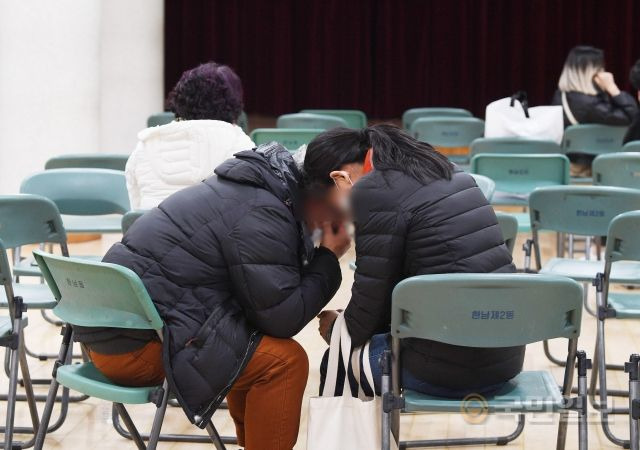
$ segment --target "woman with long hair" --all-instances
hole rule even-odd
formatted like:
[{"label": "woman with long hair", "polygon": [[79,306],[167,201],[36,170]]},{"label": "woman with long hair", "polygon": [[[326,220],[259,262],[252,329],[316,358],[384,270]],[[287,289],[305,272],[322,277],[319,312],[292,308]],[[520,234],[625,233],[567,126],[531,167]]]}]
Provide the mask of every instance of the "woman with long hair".
[{"label": "woman with long hair", "polygon": [[[355,226],[356,269],[351,298],[344,314],[353,345],[358,346],[370,341],[370,356],[376,392],[380,390],[381,369],[377,358],[390,344],[389,333],[392,291],[397,283],[406,278],[423,274],[513,272],[512,258],[506,247],[494,212],[472,177],[455,166],[428,144],[416,140],[392,125],[379,125],[360,130],[339,128],[322,133],[308,145],[304,163],[306,190],[317,197],[321,197],[335,209],[350,214]],[[422,340],[408,340],[404,345],[402,356],[402,382],[404,386],[428,394],[459,398],[471,392],[487,392],[497,388],[521,371],[525,347],[497,348],[469,348]],[[320,316],[320,331],[325,341],[329,339],[337,312],[325,311]]]}]

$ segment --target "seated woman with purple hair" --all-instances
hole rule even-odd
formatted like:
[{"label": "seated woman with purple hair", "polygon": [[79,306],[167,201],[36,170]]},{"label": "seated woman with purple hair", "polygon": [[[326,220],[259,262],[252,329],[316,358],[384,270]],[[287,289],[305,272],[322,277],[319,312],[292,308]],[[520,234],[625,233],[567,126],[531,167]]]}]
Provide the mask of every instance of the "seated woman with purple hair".
[{"label": "seated woman with purple hair", "polygon": [[168,106],[176,114],[176,120],[168,124],[144,129],[138,135],[139,141],[126,166],[127,185],[132,209],[151,209],[174,192],[199,182],[213,174],[214,168],[237,152],[255,147],[252,141],[236,123],[243,109],[243,92],[241,80],[230,67],[210,62],[184,72],[168,98]]}]

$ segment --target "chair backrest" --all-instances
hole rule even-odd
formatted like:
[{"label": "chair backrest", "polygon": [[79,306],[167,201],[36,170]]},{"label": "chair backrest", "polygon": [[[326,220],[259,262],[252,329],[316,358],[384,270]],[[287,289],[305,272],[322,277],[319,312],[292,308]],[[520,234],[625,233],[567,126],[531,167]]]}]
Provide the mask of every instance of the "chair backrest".
[{"label": "chair backrest", "polygon": [[130,207],[124,172],[105,169],[53,169],[34,174],[23,181],[20,189],[21,193],[40,195],[51,199],[57,206],[61,214],[82,215],[124,214]]},{"label": "chair backrest", "polygon": [[319,129],[295,129],[273,128],[260,128],[254,130],[251,134],[251,138],[256,145],[262,145],[274,141],[279,143],[292,152],[296,150],[301,146],[307,144],[325,130]]},{"label": "chair backrest", "polygon": [[640,140],[636,140],[634,141],[627,142],[623,147],[622,150],[624,152],[640,152]]},{"label": "chair backrest", "polygon": [[472,141],[482,136],[484,132],[484,122],[480,119],[472,117],[440,117],[425,117],[416,119],[411,125],[410,130],[412,136],[421,141],[426,142],[435,147],[447,148],[460,147],[468,147]]},{"label": "chair backrest", "polygon": [[518,220],[514,215],[503,212],[497,211],[496,214],[503,236],[505,244],[512,254],[513,252],[518,231]]},{"label": "chair backrest", "polygon": [[489,177],[495,182],[496,190],[493,199],[494,203],[522,205],[528,204],[526,196],[538,187],[570,184],[570,162],[566,156],[561,154],[525,155],[497,154],[478,154],[471,159],[471,172]]},{"label": "chair backrest", "polygon": [[158,113],[152,115],[148,117],[147,122],[147,127],[152,127],[164,125],[169,123],[175,120],[175,114],[169,110],[164,112]]},{"label": "chair backrest", "polygon": [[438,116],[439,117],[473,117],[472,113],[466,109],[441,107],[424,107],[420,108],[412,108],[405,111],[402,116],[402,120],[403,126],[406,130],[410,129],[412,123],[418,118]]},{"label": "chair backrest", "polygon": [[620,152],[600,155],[594,159],[592,166],[593,180],[593,184],[597,185],[626,187],[640,189],[640,152]]},{"label": "chair backrest", "polygon": [[547,230],[585,236],[607,236],[609,225],[614,217],[626,212],[640,209],[640,190],[626,188],[597,186],[560,186],[540,188],[534,191],[529,198],[531,226],[534,231]]},{"label": "chair backrest", "polygon": [[121,221],[122,229],[124,235],[137,219],[147,212],[146,210],[133,210],[135,211],[130,211],[124,214]]},{"label": "chair backrest", "polygon": [[506,138],[478,138],[471,143],[470,150],[470,155],[472,156],[485,153],[500,154],[561,154],[563,151],[560,145],[553,141],[540,140],[511,137]]},{"label": "chair backrest", "polygon": [[299,112],[307,113],[330,116],[334,117],[338,117],[344,120],[349,128],[360,129],[367,127],[367,118],[364,112],[359,110],[339,109],[305,109]]},{"label": "chair backrest", "polygon": [[315,129],[327,130],[338,127],[347,127],[346,121],[339,117],[307,113],[294,113],[279,116],[277,120],[277,128],[292,128]]},{"label": "chair backrest", "polygon": [[7,248],[14,248],[25,245],[49,242],[54,243],[66,243],[66,234],[59,211],[55,203],[50,199],[36,195],[17,194],[19,195],[0,195],[0,238]]},{"label": "chair backrest", "polygon": [[476,183],[483,193],[490,203],[495,191],[496,186],[494,181],[488,177],[483,175],[475,174],[470,175],[475,179]]},{"label": "chair backrest", "polygon": [[50,159],[45,163],[45,170],[67,168],[97,168],[124,171],[129,155],[123,154],[70,154],[57,156]]},{"label": "chair backrest", "polygon": [[570,126],[564,131],[563,146],[565,153],[582,153],[596,155],[606,153],[619,152],[622,146],[623,140],[628,127],[603,125],[597,124],[580,124]]},{"label": "chair backrest", "polygon": [[640,261],[640,211],[630,211],[617,216],[610,222],[607,238],[607,243],[605,253],[605,259],[610,261],[627,260]]},{"label": "chair backrest", "polygon": [[564,277],[526,274],[446,274],[418,276],[406,279],[399,283],[393,291],[391,332],[394,337],[427,339],[453,345],[488,348],[518,346],[554,338],[577,338],[580,333],[582,306],[582,287],[574,281]]},{"label": "chair backrest", "polygon": [[34,255],[45,279],[58,303],[53,312],[64,321],[73,325],[92,327],[105,327],[159,330],[164,325],[153,303],[139,277],[129,269],[118,265],[64,257],[50,254],[36,249]]}]

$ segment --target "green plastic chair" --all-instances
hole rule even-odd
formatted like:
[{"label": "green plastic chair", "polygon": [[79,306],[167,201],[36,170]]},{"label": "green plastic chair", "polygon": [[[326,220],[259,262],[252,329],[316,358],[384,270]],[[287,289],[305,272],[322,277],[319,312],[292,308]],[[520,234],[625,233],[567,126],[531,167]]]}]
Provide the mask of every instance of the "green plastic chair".
[{"label": "green plastic chair", "polygon": [[622,147],[623,140],[628,127],[613,126],[596,124],[581,124],[579,125],[571,125],[564,131],[563,146],[565,153],[580,153],[593,155],[597,155],[607,153],[619,152]]},{"label": "green plastic chair", "polygon": [[538,140],[522,138],[479,138],[474,140],[470,146],[470,154],[472,158],[474,155],[487,153],[496,154],[559,154],[563,153],[562,148],[555,141]]},{"label": "green plastic chair", "polygon": [[[472,142],[484,134],[484,121],[473,117],[441,117],[436,116],[432,117],[425,117],[416,119],[411,125],[410,132],[418,141],[426,142],[440,150],[444,151],[448,148],[460,148],[469,147]],[[452,155],[448,158],[457,163],[466,164],[469,159],[468,153],[463,155]]]},{"label": "green plastic chair", "polygon": [[129,155],[123,154],[70,154],[57,156],[50,159],[45,163],[45,170],[68,168],[91,168],[106,169],[124,171]]},{"label": "green plastic chair", "polygon": [[100,234],[121,232],[121,215],[130,210],[128,195],[124,172],[104,169],[53,169],[37,173],[23,180],[20,190],[21,193],[40,195],[49,198],[55,203],[63,217],[64,227],[68,233],[79,233]]},{"label": "green plastic chair", "polygon": [[127,212],[123,215],[121,224],[122,228],[122,233],[125,234],[137,219],[141,217],[148,210],[135,210]]},{"label": "green plastic chair", "polygon": [[496,211],[496,215],[502,232],[505,244],[512,255],[514,249],[518,231],[518,220],[515,215],[503,212]]},{"label": "green plastic chair", "polygon": [[261,128],[259,129],[255,129],[251,134],[251,138],[257,146],[274,141],[279,143],[289,150],[291,151],[295,151],[303,145],[306,145],[318,135],[325,131],[321,129],[295,129],[273,128]]},{"label": "green plastic chair", "polygon": [[475,174],[469,174],[475,179],[476,183],[490,203],[494,194],[496,186],[494,181],[490,178],[483,175]]},{"label": "green plastic chair", "polygon": [[[560,275],[579,281],[589,283],[595,278],[596,274],[604,270],[604,261],[590,260],[577,260],[569,258],[553,258],[542,265],[538,233],[544,230],[583,236],[606,236],[611,221],[618,215],[629,211],[640,210],[640,190],[614,187],[594,186],[561,186],[536,189],[531,195],[529,201],[534,253],[536,262],[536,267],[540,273]],[[614,264],[611,276],[611,282],[632,284],[640,278],[640,264],[624,262]]]},{"label": "green plastic chair", "polygon": [[[494,180],[496,187],[492,200],[493,205],[510,205],[527,207],[528,203],[528,197],[535,189],[544,186],[567,185],[570,181],[570,162],[566,156],[559,154],[544,154],[540,155],[522,154],[487,154],[483,153],[473,156],[470,169],[472,173],[484,175]],[[528,213],[516,214],[519,224],[519,232],[529,232],[531,228]]]},{"label": "green plastic chair", "polygon": [[[581,326],[582,288],[577,282],[562,277],[521,274],[448,274],[417,276],[401,281],[393,290],[391,320],[392,352],[386,351],[382,382],[383,408],[383,448],[388,448],[393,435],[399,436],[399,413],[401,409],[408,413],[459,413],[480,405],[488,413],[519,413],[518,428],[508,436],[399,442],[399,448],[441,446],[505,444],[517,438],[524,428],[524,413],[554,412],[561,415],[557,448],[564,448],[569,408],[565,406],[570,397],[575,361],[579,360],[579,395],[586,396],[586,358],[583,352],[577,352],[577,342]],[[520,346],[554,338],[565,338],[570,340],[562,389],[548,371],[523,371],[492,395],[451,399],[427,395],[407,389],[401,389],[398,377],[402,363],[400,351],[401,341],[409,338],[430,340],[452,345],[485,348]],[[586,401],[579,406],[580,449],[587,449],[587,432]]]},{"label": "green plastic chair", "polygon": [[623,152],[640,152],[640,140],[635,140],[637,141],[632,141],[625,144],[622,149]]},{"label": "green plastic chair", "polygon": [[[24,339],[24,329],[27,325],[27,318],[23,316],[24,301],[14,290],[13,286],[11,270],[7,256],[5,244],[0,238],[0,282],[3,286],[4,294],[2,298],[3,306],[8,308],[8,315],[0,315],[0,346],[6,349],[5,368],[8,379],[8,390],[5,398],[6,406],[5,426],[2,431],[4,435],[4,449],[27,448],[33,445],[33,440],[26,442],[16,442],[13,438],[14,433],[27,434],[33,434],[39,423],[32,382],[26,358]],[[28,427],[15,427],[16,403],[18,399],[17,388],[19,381],[19,369],[22,373],[22,383],[25,389],[32,424]]]},{"label": "green plastic chair", "polygon": [[624,187],[640,189],[640,152],[620,152],[600,155],[595,158],[592,165],[593,183],[598,185]]},{"label": "green plastic chair", "polygon": [[[58,303],[54,310],[55,314],[68,324],[65,330],[59,356],[35,444],[36,449],[42,449],[46,435],[46,431],[59,385],[69,388],[87,395],[114,403],[128,430],[139,448],[145,448],[144,441],[125,409],[125,404],[135,404],[154,403],[157,407],[147,449],[155,449],[158,442],[170,392],[167,380],[161,386],[139,387],[125,387],[111,382],[99,372],[91,362],[79,364],[66,364],[74,326],[123,328],[155,330],[162,341],[163,322],[139,277],[131,270],[117,265],[56,256],[37,250],[33,254],[42,270],[43,275]],[[204,426],[216,448],[221,449],[224,445],[212,422],[207,418],[198,426]]]},{"label": "green plastic chair", "polygon": [[367,127],[367,118],[364,112],[359,110],[339,109],[305,109],[300,111],[302,113],[308,113],[320,115],[325,115],[334,117],[338,117],[344,120],[349,128],[360,129]]},{"label": "green plastic chair", "polygon": [[[608,320],[619,320],[640,319],[640,295],[631,293],[610,291],[610,284],[615,283],[613,273],[617,264],[628,263],[640,264],[640,211],[633,211],[618,215],[610,222],[607,238],[607,242],[604,258],[604,270],[596,275],[595,279],[597,308],[599,313],[597,317],[598,321],[595,358],[598,363],[592,372],[590,391],[595,394],[596,390],[596,380],[599,380],[598,392],[599,396],[599,404],[593,406],[600,411],[601,425],[605,435],[611,442],[624,448],[629,448],[630,442],[616,436],[610,426],[609,419],[609,414],[629,413],[629,408],[620,408],[612,409],[608,402],[607,375],[606,371],[609,367],[606,362],[605,341],[605,325]],[[640,285],[640,279],[636,279],[634,285]],[[630,370],[625,363],[625,371]]]},{"label": "green plastic chair", "polygon": [[169,110],[164,112],[158,113],[152,115],[148,117],[147,122],[147,127],[152,127],[165,125],[172,122],[175,118],[175,114]]},{"label": "green plastic chair", "polygon": [[404,129],[409,130],[412,124],[416,119],[426,117],[473,117],[472,113],[466,109],[441,107],[424,107],[420,108],[412,108],[405,111],[402,116],[402,121]]},{"label": "green plastic chair", "polygon": [[294,113],[279,116],[277,120],[277,128],[289,128],[316,129],[327,130],[339,127],[346,127],[348,126],[346,121],[340,117],[317,114],[305,113]]}]

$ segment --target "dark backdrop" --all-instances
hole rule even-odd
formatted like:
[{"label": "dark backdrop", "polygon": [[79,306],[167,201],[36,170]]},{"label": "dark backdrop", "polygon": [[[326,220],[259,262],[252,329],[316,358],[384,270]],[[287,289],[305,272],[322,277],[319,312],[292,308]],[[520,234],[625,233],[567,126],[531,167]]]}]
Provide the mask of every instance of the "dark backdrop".
[{"label": "dark backdrop", "polygon": [[370,117],[386,118],[397,117],[407,108],[418,106],[452,106],[468,108],[481,117],[487,103],[521,89],[528,91],[532,104],[546,104],[552,95],[567,51],[576,44],[590,44],[605,49],[607,65],[623,88],[628,88],[628,68],[640,55],[640,1],[633,0],[196,0],[165,0],[165,86],[167,93],[185,69],[210,60],[228,64],[237,71],[244,83],[246,110],[250,113],[278,115],[307,107],[363,109]]}]

